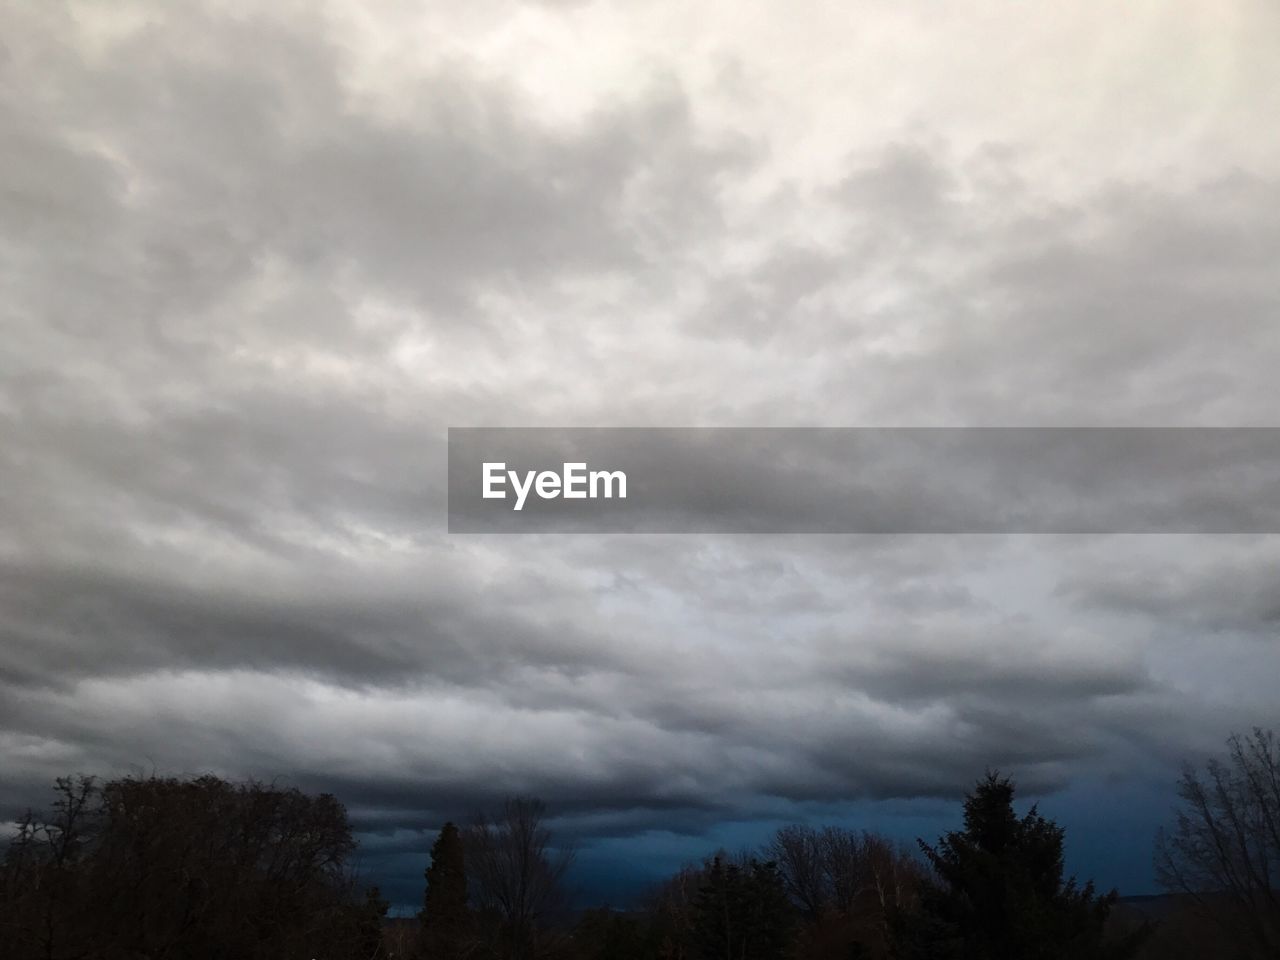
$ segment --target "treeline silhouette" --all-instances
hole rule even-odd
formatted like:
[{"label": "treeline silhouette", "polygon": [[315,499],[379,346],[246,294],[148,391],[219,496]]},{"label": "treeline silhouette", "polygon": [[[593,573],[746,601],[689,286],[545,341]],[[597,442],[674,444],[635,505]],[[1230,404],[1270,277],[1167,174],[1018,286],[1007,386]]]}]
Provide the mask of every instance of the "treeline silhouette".
[{"label": "treeline silhouette", "polygon": [[1223,960],[1276,960],[1280,946],[1280,752],[1271,731],[1231,737],[1227,755],[1199,770],[1188,767],[1180,780],[1178,817],[1157,842],[1157,872],[1171,896],[1126,902],[1064,875],[1064,831],[1034,809],[1018,816],[1013,781],[991,772],[964,799],[962,827],[912,851],[867,831],[797,825],[782,828],[760,850],[720,853],[683,868],[651,892],[638,909],[573,911],[566,889],[573,849],[553,838],[545,805],[533,797],[513,797],[492,813],[441,828],[427,856],[422,910],[414,919],[386,920],[387,904],[375,888],[362,889],[353,867],[356,846],[345,810],[336,799],[255,781],[233,783],[211,776],[193,778],[59,779],[51,810],[22,819],[0,865],[0,958],[7,960],[391,960],[1081,960],[1216,958]]},{"label": "treeline silhouette", "polygon": [[194,779],[130,778],[101,783],[89,778],[59,778],[53,808],[46,817],[26,816],[9,844],[0,874],[0,957],[10,960],[169,958],[176,960],[260,960],[302,957],[362,958],[379,956],[387,904],[373,891],[358,893],[349,866],[355,845],[345,809],[330,795],[314,796],[253,781],[237,784],[208,775]]}]

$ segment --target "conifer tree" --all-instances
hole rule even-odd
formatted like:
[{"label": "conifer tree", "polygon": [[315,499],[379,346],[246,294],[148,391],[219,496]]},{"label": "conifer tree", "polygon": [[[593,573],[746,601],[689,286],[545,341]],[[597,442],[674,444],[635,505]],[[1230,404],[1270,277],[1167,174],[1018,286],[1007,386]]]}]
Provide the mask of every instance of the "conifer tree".
[{"label": "conifer tree", "polygon": [[1096,895],[1092,881],[1080,886],[1063,876],[1063,829],[1040,815],[1035,807],[1020,819],[1013,810],[1014,786],[1010,780],[990,773],[964,801],[964,830],[947,833],[936,846],[920,843],[937,879],[924,885],[918,913],[902,919],[900,952],[904,957],[967,960],[1117,960],[1135,955],[1144,930],[1120,940],[1108,941],[1105,927],[1117,894]]},{"label": "conifer tree", "polygon": [[693,902],[692,936],[697,954],[702,960],[782,960],[790,939],[792,912],[781,876],[773,863],[751,859],[744,864],[728,863],[718,855],[708,867],[702,884]]},{"label": "conifer tree", "polygon": [[463,839],[457,827],[452,822],[444,824],[431,850],[431,861],[425,872],[426,885],[423,910],[419,914],[421,929],[419,954],[425,960],[452,960],[463,955],[471,918],[468,902]]}]

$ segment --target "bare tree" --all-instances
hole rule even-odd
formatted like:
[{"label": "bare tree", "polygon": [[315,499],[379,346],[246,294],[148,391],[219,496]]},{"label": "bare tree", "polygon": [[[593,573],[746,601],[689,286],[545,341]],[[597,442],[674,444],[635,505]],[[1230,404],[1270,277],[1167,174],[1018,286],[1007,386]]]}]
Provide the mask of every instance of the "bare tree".
[{"label": "bare tree", "polygon": [[1187,895],[1203,914],[1216,921],[1245,957],[1271,960],[1280,955],[1280,750],[1274,732],[1256,727],[1249,736],[1232,735],[1226,761],[1210,760],[1203,773],[1187,766],[1178,785],[1182,804],[1171,832],[1160,832],[1156,858],[1159,879],[1169,890]]},{"label": "bare tree", "polygon": [[496,817],[482,815],[476,818],[466,837],[466,856],[469,874],[474,885],[474,899],[480,914],[498,918],[502,927],[507,955],[513,960],[527,960],[535,955],[539,925],[567,907],[564,885],[565,876],[573,861],[573,850],[553,844],[551,831],[546,825],[546,807],[541,801],[531,797],[515,797],[507,800]]},{"label": "bare tree", "polygon": [[804,825],[794,824],[780,828],[764,849],[764,854],[776,864],[782,877],[787,893],[808,919],[816,919],[831,903],[831,889],[825,832]]},{"label": "bare tree", "polygon": [[764,849],[765,855],[776,863],[792,899],[811,918],[831,910],[849,912],[858,901],[873,900],[883,909],[897,905],[910,896],[923,871],[920,862],[884,838],[867,831],[857,832],[836,827],[817,828],[801,825],[781,827]]},{"label": "bare tree", "polygon": [[0,863],[0,956],[7,960],[80,960],[103,957],[147,957],[156,960],[206,960],[317,955],[321,946],[327,955],[372,960],[380,955],[385,902],[373,890],[361,897],[347,864],[355,846],[345,809],[330,795],[313,796],[252,782],[238,784],[207,776],[193,779],[130,778],[98,784],[87,778],[57,780],[57,799],[49,815],[24,818]]},{"label": "bare tree", "polygon": [[891,921],[896,914],[914,903],[924,868],[918,859],[884,838],[866,831],[858,832],[836,827],[817,828],[801,825],[782,827],[763,851],[776,865],[790,899],[803,913],[809,926],[808,950],[815,956],[825,956],[829,950],[842,951],[853,941],[868,956],[887,956]]},{"label": "bare tree", "polygon": [[88,941],[67,920],[85,910],[88,893],[82,862],[86,847],[92,842],[99,823],[96,807],[97,785],[90,777],[58,778],[55,787],[56,799],[51,817],[39,818],[29,810],[12,838],[0,867],[0,956],[52,958],[84,951]]}]

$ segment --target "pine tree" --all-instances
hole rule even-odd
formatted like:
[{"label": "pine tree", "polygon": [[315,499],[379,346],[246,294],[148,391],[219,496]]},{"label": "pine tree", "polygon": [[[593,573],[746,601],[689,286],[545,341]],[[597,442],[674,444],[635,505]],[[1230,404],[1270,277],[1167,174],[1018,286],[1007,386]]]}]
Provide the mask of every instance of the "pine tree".
[{"label": "pine tree", "polygon": [[357,922],[358,956],[363,960],[375,960],[383,955],[383,930],[389,905],[389,901],[381,897],[380,889],[375,885],[366,890],[365,899],[358,913]]},{"label": "pine tree", "polygon": [[456,826],[452,822],[444,824],[431,850],[431,862],[425,872],[426,885],[423,910],[419,914],[421,927],[419,953],[423,960],[451,960],[463,956],[471,919],[468,903],[463,840]]},{"label": "pine tree", "polygon": [[702,884],[693,901],[692,938],[699,957],[711,960],[782,960],[789,940],[792,913],[783,882],[775,864],[752,859],[742,865],[726,862],[718,855],[708,867]]},{"label": "pine tree", "polygon": [[1108,943],[1105,927],[1117,894],[1096,895],[1091,881],[1081,886],[1063,876],[1063,830],[1033,809],[1020,819],[1013,810],[1014,786],[1010,780],[990,773],[964,801],[964,830],[947,833],[934,848],[921,841],[922,850],[934,869],[936,881],[924,885],[919,912],[902,920],[900,951],[903,956],[968,960],[1119,960],[1135,955],[1141,934]]}]

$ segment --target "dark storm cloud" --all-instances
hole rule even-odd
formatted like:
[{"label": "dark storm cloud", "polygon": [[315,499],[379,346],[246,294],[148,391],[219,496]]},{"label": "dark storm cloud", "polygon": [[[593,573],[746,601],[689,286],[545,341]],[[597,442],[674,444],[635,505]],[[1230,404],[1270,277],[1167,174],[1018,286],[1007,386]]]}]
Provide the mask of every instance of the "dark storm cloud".
[{"label": "dark storm cloud", "polygon": [[415,591],[412,584],[310,582],[273,594],[257,593],[250,584],[197,585],[118,575],[104,569],[28,568],[0,567],[0,596],[9,615],[3,672],[41,682],[48,678],[65,685],[79,678],[162,669],[293,669],[345,684],[394,683],[408,677],[431,676],[480,686],[501,680],[514,666],[506,657],[518,652],[524,664],[573,672],[612,659],[571,621],[541,629],[499,610],[479,610],[457,599],[476,588],[439,570],[437,582]]}]

